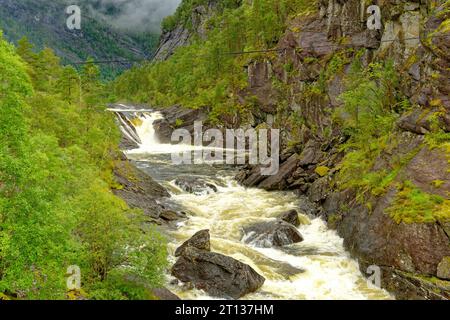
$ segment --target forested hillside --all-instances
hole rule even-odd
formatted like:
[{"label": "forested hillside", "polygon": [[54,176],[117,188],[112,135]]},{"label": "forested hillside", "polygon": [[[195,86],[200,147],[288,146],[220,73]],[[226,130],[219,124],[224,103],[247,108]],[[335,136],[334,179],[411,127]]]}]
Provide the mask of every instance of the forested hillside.
[{"label": "forested hillside", "polygon": [[[75,3],[65,0],[52,1],[48,0],[0,0],[0,26],[6,39],[16,43],[23,37],[27,37],[30,42],[34,44],[37,50],[42,50],[46,47],[52,48],[64,63],[85,61],[89,57],[99,60],[143,60],[151,56],[156,47],[159,36],[159,31],[137,30],[139,31],[115,28],[101,16],[96,14],[90,9],[93,1],[88,0]],[[66,26],[66,20],[68,16],[65,12],[67,5],[79,4],[82,9],[82,30],[68,30]],[[131,66],[133,62],[126,62],[107,65],[101,65],[101,71],[104,76],[111,79],[125,69]],[[105,16],[114,19],[115,12],[105,12]]]},{"label": "forested hillside", "polygon": [[[16,48],[0,35],[0,299],[154,299],[152,289],[161,287],[167,263],[166,240],[148,222],[162,224],[160,211],[154,218],[150,211],[157,206],[151,194],[116,179],[117,166],[127,162],[117,148],[121,135],[106,107],[106,102],[144,103],[157,108],[171,120],[161,120],[166,133],[178,127],[192,126],[195,117],[207,118],[205,126],[223,128],[281,129],[280,171],[274,176],[263,176],[258,165],[240,167],[236,179],[243,194],[248,190],[241,186],[276,191],[288,191],[301,202],[304,215],[327,223],[344,241],[343,255],[356,258],[363,274],[371,266],[378,266],[382,274],[382,287],[402,299],[450,299],[450,46],[450,0],[380,1],[383,25],[380,31],[367,29],[367,0],[183,0],[177,11],[162,22],[163,33],[156,60],[132,68],[110,83],[101,82],[100,68],[89,62],[78,71],[70,66],[63,67],[51,47],[66,61],[93,58],[143,58],[148,35],[130,36],[117,33],[97,22],[86,22],[86,28],[73,39],[61,26],[60,2],[31,0],[19,1],[0,0],[0,27],[5,28],[8,38],[18,42]],[[211,255],[209,230],[200,252],[195,248],[182,249],[178,273],[189,273],[202,254]],[[235,271],[225,267],[216,268],[217,259],[208,258],[206,269],[200,268],[200,290],[207,287],[202,276],[212,276],[213,287],[219,282],[240,286],[225,280]],[[81,266],[82,290],[66,291],[67,266]],[[123,191],[134,203],[144,202],[149,212],[133,209],[115,195]],[[216,224],[217,212],[205,210],[203,198],[194,198],[193,202],[201,202],[205,224]],[[179,212],[164,211],[166,221],[179,221]],[[104,77],[120,73],[117,66],[103,69]],[[243,212],[225,212],[225,229],[229,227],[228,215],[243,216]],[[213,239],[213,247],[228,246],[231,242]],[[271,282],[284,277],[280,266]],[[17,40],[26,33],[38,50],[25,40]],[[125,119],[133,126],[147,119]],[[298,268],[295,277],[310,274]],[[217,282],[219,268],[227,274]],[[239,238],[237,249],[248,249]],[[285,265],[268,257],[270,265]],[[248,199],[247,212],[256,198]],[[295,278],[290,273],[285,280],[291,282]],[[321,274],[314,281],[324,284]],[[236,200],[224,197],[220,203]],[[248,226],[234,225],[234,231]],[[346,269],[338,263],[339,273]]]},{"label": "forested hillside", "polygon": [[184,0],[175,14],[163,21],[163,53],[158,61],[128,71],[115,82],[115,91],[124,100],[138,101],[161,107],[180,105],[186,108],[200,109],[209,115],[209,125],[232,127],[277,128],[281,130],[283,146],[280,173],[274,177],[261,177],[257,167],[248,166],[236,177],[243,185],[271,190],[294,190],[319,207],[319,213],[345,240],[346,247],[360,262],[362,270],[371,264],[382,266],[384,287],[404,298],[449,298],[450,175],[450,130],[449,35],[450,1],[383,1],[381,7],[383,26],[381,30],[368,30],[367,25],[367,2],[358,0],[340,1],[332,0],[310,1],[306,0],[198,1]]},{"label": "forested hillside", "polygon": [[[89,63],[79,73],[71,67],[62,67],[53,52],[47,49],[38,53],[31,52],[30,45],[22,40],[17,50],[0,35],[0,299],[145,299],[153,298],[149,290],[161,285],[163,269],[166,263],[166,250],[163,238],[153,228],[142,230],[143,215],[140,211],[131,209],[111,192],[112,188],[122,188],[113,177],[112,170],[119,155],[117,147],[120,136],[111,114],[105,111],[107,98],[105,85],[99,80],[99,68]],[[67,292],[67,268],[73,264],[81,268],[82,291]]]}]

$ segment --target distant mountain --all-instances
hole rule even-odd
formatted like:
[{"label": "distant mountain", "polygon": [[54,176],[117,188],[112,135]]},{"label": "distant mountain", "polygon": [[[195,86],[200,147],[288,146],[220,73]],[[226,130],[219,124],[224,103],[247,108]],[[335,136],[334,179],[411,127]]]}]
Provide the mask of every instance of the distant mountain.
[{"label": "distant mountain", "polygon": [[[25,36],[39,49],[46,47],[52,48],[62,59],[63,63],[69,63],[83,61],[90,57],[99,60],[142,60],[151,56],[157,45],[159,37],[159,31],[137,31],[114,28],[111,23],[120,12],[121,7],[114,8],[109,6],[106,11],[100,11],[99,1],[93,0],[76,1],[58,0],[0,0],[0,26],[7,40],[14,42]],[[77,3],[82,9],[82,21],[81,30],[70,31],[66,26],[66,20],[68,16],[65,12],[66,6]],[[129,67],[132,63],[117,63],[113,64],[102,65],[102,71],[104,76],[109,78],[114,76]]]}]

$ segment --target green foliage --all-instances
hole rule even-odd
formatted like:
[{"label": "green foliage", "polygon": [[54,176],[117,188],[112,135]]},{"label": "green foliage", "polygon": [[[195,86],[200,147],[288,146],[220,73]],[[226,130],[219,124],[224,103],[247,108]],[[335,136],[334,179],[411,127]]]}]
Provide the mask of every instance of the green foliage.
[{"label": "green foliage", "polygon": [[397,223],[403,222],[406,223],[432,223],[438,221],[450,221],[450,200],[444,198],[439,196],[430,194],[422,191],[410,181],[405,181],[399,189],[393,204],[387,211]]},{"label": "green foliage", "polygon": [[[15,0],[3,0],[0,9],[0,27],[3,31],[7,40],[19,44],[21,38],[25,36],[36,46],[36,52],[48,47],[53,48],[61,58],[63,64],[84,61],[93,54],[96,60],[142,60],[151,55],[157,47],[160,34],[156,32],[150,32],[118,29],[110,25],[109,21],[114,21],[114,12],[104,12],[108,19],[103,19],[98,15],[89,14],[92,10],[92,6],[98,5],[99,1],[81,0],[75,3],[81,7],[83,13],[82,22],[82,32],[65,30],[66,18],[65,7],[74,3],[68,0],[22,0],[17,5]],[[131,63],[101,64],[102,79],[111,79],[130,67]],[[100,5],[96,8],[101,11]],[[39,19],[38,23],[35,19]]]},{"label": "green foliage", "polygon": [[[183,0],[179,6],[174,14],[165,18],[162,23],[162,30],[168,32],[166,31],[171,31],[177,27],[178,25],[188,27],[192,27],[192,23],[193,11],[196,7],[208,4],[209,0]],[[223,0],[217,3],[218,10],[228,8],[235,8],[239,6],[242,2],[242,0]]]},{"label": "green foliage", "polygon": [[[311,9],[315,5],[315,1],[297,0],[256,0],[252,2],[231,0],[221,2],[219,12],[206,22],[208,29],[207,41],[194,36],[189,46],[178,48],[174,55],[166,61],[149,64],[139,68],[134,68],[120,77],[115,83],[115,91],[120,98],[149,103],[153,105],[164,106],[179,104],[189,108],[209,108],[211,120],[217,123],[222,116],[229,119],[245,117],[251,102],[243,102],[238,99],[238,93],[247,86],[247,76],[244,70],[250,59],[255,59],[256,55],[237,56],[223,53],[237,52],[245,50],[265,49],[273,47],[285,30],[288,17]],[[169,29],[178,24],[188,24],[192,15],[192,8],[207,2],[200,0],[184,0],[173,17],[167,18],[163,24],[165,29]]]},{"label": "green foliage", "polygon": [[342,188],[356,188],[361,197],[370,192],[375,195],[381,195],[395,178],[398,172],[397,167],[393,170],[388,168],[373,170],[376,160],[385,149],[394,142],[389,140],[397,116],[394,111],[396,103],[401,100],[396,91],[398,83],[392,63],[388,62],[383,65],[379,63],[369,65],[367,69],[362,68],[359,62],[355,60],[351,67],[351,71],[346,80],[347,89],[340,97],[344,106],[337,111],[336,117],[342,124],[344,130],[350,137],[348,141],[342,148],[347,152],[340,166],[340,171],[338,178]]},{"label": "green foliage", "polygon": [[440,117],[446,115],[446,110],[442,108],[443,111],[433,113],[428,119],[430,123],[431,131],[426,135],[425,139],[428,145],[432,149],[438,148],[450,145],[450,133],[445,131],[442,127]]},{"label": "green foliage", "polygon": [[[150,297],[141,293],[149,288],[160,285],[166,261],[165,241],[155,229],[143,230],[142,213],[130,209],[110,192],[110,186],[115,183],[111,172],[113,159],[120,137],[111,114],[107,113],[103,104],[105,100],[104,86],[99,79],[99,69],[91,64],[87,64],[80,74],[70,67],[63,68],[50,49],[35,54],[24,40],[17,49],[18,56],[13,48],[0,37],[0,292],[21,299],[67,299],[66,284],[66,268],[71,265],[80,265],[82,272],[83,289],[94,298],[99,296],[97,292],[98,288],[107,288],[112,293],[107,297],[121,299]],[[140,278],[139,284],[123,285],[127,277]]]}]

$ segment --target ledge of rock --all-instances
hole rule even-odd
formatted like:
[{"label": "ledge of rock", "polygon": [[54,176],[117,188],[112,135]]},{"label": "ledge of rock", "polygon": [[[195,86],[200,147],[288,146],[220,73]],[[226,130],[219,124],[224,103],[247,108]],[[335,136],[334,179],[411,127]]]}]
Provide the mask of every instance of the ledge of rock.
[{"label": "ledge of rock", "polygon": [[186,215],[169,210],[161,203],[160,199],[171,197],[165,188],[151,178],[151,177],[134,166],[128,161],[124,155],[123,157],[115,161],[114,170],[115,179],[119,186],[113,189],[113,193],[121,198],[132,208],[137,208],[142,210],[146,216],[150,217],[150,222],[158,224],[166,224],[175,221],[186,219]]}]

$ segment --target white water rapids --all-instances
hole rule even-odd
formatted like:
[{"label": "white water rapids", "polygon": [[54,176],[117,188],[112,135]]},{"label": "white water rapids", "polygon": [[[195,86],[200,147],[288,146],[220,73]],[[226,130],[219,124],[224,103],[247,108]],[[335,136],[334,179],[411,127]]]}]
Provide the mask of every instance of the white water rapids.
[{"label": "white water rapids", "polygon": [[[245,296],[244,299],[391,299],[390,295],[367,281],[360,272],[357,262],[349,257],[343,246],[343,241],[336,232],[328,229],[324,221],[319,218],[302,216],[303,223],[299,230],[304,238],[303,242],[283,248],[256,248],[242,242],[242,227],[255,222],[267,221],[288,210],[298,208],[300,199],[292,192],[272,192],[239,186],[232,178],[237,173],[231,168],[208,165],[173,166],[169,154],[193,148],[188,146],[160,144],[156,138],[153,122],[162,116],[157,113],[135,113],[140,120],[134,121],[136,131],[142,143],[140,148],[127,153],[129,158],[136,161],[136,165],[168,188],[172,194],[171,203],[188,213],[189,219],[179,224],[176,230],[169,231],[169,247],[172,263],[176,262],[173,253],[178,246],[198,231],[209,228],[211,235],[212,251],[224,254],[248,264],[267,279],[264,286],[255,293]],[[174,179],[185,176],[198,176],[219,187],[216,193],[197,195],[186,193],[175,186]],[[168,288],[184,299],[213,299],[204,292],[169,283],[173,280],[168,274]]]}]

